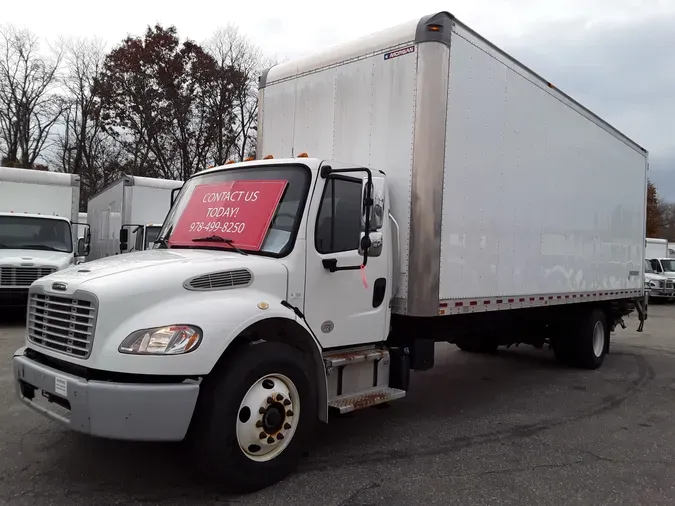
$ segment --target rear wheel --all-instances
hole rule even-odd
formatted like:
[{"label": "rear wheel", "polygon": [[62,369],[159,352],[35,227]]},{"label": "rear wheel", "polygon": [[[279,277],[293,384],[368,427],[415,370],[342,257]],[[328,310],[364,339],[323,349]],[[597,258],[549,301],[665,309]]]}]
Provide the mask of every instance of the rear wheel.
[{"label": "rear wheel", "polygon": [[575,337],[574,356],[574,365],[581,368],[590,369],[596,369],[600,367],[608,350],[609,340],[609,331],[605,314],[601,309],[595,308],[588,313],[578,324]]},{"label": "rear wheel", "polygon": [[236,492],[250,492],[264,488],[278,482],[293,471],[317,422],[316,395],[308,376],[309,370],[301,353],[289,346],[277,343],[264,343],[245,347],[229,360],[213,378],[208,378],[199,404],[194,435],[199,462],[205,474],[224,486],[226,490]]}]

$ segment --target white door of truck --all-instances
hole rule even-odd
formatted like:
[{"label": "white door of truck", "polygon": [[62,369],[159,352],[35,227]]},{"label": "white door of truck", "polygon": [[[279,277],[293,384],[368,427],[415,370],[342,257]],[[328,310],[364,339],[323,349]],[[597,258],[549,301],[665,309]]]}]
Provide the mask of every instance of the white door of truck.
[{"label": "white door of truck", "polygon": [[362,265],[363,257],[358,251],[362,231],[361,226],[362,173],[355,172],[353,176],[335,175],[326,180],[323,192],[315,192],[310,207],[307,235],[307,255],[304,315],[324,348],[329,348],[383,341],[387,335],[386,328],[389,323],[389,301],[391,289],[388,277],[388,264],[391,253],[389,245],[387,220],[380,230],[385,238],[380,256],[369,256],[364,269],[330,271],[324,267],[323,260],[337,260],[337,267]]}]

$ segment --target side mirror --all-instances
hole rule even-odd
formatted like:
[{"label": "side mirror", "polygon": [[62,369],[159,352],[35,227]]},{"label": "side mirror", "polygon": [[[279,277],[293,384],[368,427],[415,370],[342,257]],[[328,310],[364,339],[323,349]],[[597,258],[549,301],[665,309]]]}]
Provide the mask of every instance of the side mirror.
[{"label": "side mirror", "polygon": [[90,250],[90,246],[85,240],[85,238],[79,238],[77,244],[77,256],[81,257],[85,257],[89,255]]},{"label": "side mirror", "polygon": [[365,249],[368,249],[368,257],[378,257],[381,255],[383,246],[383,236],[382,232],[375,231],[369,233],[369,242],[366,238],[364,232],[361,232],[360,236],[359,249],[359,254],[363,257]]},{"label": "side mirror", "polygon": [[128,245],[128,229],[124,228],[120,228],[120,252],[124,252],[127,249]]},{"label": "side mirror", "polygon": [[369,227],[370,231],[376,231],[382,229],[384,222],[384,215],[386,191],[386,180],[382,177],[372,176],[371,197],[373,202],[373,206],[366,206],[365,198],[368,181],[367,177],[362,179],[361,229],[365,231],[366,213],[370,212],[370,220]]}]

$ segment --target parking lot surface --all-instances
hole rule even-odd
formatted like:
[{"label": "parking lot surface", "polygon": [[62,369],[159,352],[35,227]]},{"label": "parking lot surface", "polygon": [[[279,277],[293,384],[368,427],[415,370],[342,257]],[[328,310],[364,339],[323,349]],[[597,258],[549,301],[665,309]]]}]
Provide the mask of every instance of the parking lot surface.
[{"label": "parking lot surface", "polygon": [[551,351],[523,346],[497,352],[493,357],[460,352],[452,345],[438,344],[435,369],[414,374],[408,396],[383,409],[371,409],[336,418],[318,432],[316,443],[295,475],[275,486],[248,496],[226,497],[201,483],[180,444],[138,444],[94,439],[67,431],[26,408],[16,398],[12,383],[11,355],[23,342],[23,322],[4,322],[0,328],[1,433],[0,440],[0,503],[5,504],[273,504],[295,505],[466,504],[594,504],[675,504],[675,305],[651,305],[644,333],[636,334],[637,318],[627,319],[628,329],[615,332],[610,353],[600,371],[580,371],[556,365]]}]

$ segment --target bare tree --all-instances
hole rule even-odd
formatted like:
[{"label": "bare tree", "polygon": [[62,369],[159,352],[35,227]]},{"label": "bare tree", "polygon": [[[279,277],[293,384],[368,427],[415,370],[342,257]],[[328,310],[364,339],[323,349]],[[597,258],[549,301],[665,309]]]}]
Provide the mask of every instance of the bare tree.
[{"label": "bare tree", "polygon": [[38,36],[26,29],[19,29],[11,25],[0,26],[0,136],[3,141],[5,163],[30,168],[48,147],[52,129],[60,117],[64,109],[63,97],[58,94],[58,74],[64,50],[58,45],[51,48],[49,57],[41,56]]},{"label": "bare tree", "polygon": [[245,35],[241,34],[236,26],[230,24],[217,30],[204,44],[205,49],[215,58],[220,68],[231,68],[239,74],[238,78],[232,81],[234,86],[230,90],[233,101],[233,108],[229,121],[223,120],[216,143],[213,156],[216,164],[222,163],[228,158],[240,160],[255,151],[255,143],[257,116],[257,100],[258,78],[262,70],[276,63],[274,59],[265,57],[260,49],[251,42]]},{"label": "bare tree", "polygon": [[93,92],[95,82],[101,73],[105,56],[105,44],[96,38],[90,39],[77,38],[61,41],[64,48],[64,65],[63,86],[67,92],[66,107],[60,124],[61,128],[55,153],[56,165],[65,172],[79,174],[81,178],[81,208],[86,208],[86,203],[93,194],[118,175],[125,160],[122,148],[114,139],[104,132],[100,116],[100,105]]}]

